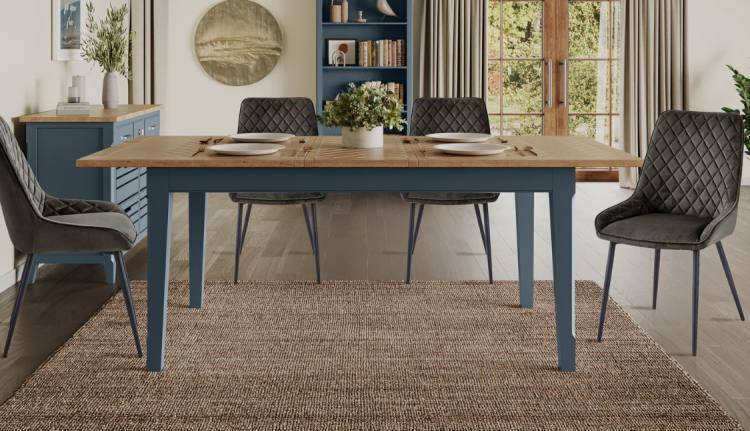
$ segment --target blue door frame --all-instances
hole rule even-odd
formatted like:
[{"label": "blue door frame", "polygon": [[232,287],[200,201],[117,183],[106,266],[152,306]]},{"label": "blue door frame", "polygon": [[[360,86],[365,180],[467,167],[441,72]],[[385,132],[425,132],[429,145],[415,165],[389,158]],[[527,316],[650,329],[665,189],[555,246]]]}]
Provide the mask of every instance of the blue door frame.
[{"label": "blue door frame", "polygon": [[189,193],[190,304],[199,309],[204,301],[206,192],[287,192],[292,191],[331,192],[516,192],[520,302],[523,307],[533,307],[533,275],[534,193],[549,193],[550,207],[558,366],[563,371],[576,371],[575,322],[575,289],[573,253],[573,206],[575,194],[575,168],[251,168],[148,168],[148,176],[148,310],[147,370],[154,372],[161,371],[165,365],[164,359],[169,275],[172,202],[172,193]]}]

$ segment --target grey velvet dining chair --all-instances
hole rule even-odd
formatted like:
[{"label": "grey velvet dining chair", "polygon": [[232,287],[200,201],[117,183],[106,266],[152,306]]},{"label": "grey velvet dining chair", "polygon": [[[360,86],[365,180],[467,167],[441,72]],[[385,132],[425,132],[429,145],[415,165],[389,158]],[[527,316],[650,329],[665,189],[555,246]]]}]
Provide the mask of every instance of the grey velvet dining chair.
[{"label": "grey velvet dining chair", "polygon": [[15,138],[8,124],[0,116],[0,201],[10,237],[16,249],[28,255],[24,266],[10,320],[3,356],[7,357],[29,280],[30,271],[34,255],[42,253],[80,252],[108,254],[114,256],[137,353],[142,356],[135,311],[123,257],[123,252],[131,249],[136,239],[136,230],[131,220],[121,208],[110,202],[57,198],[46,193],[39,184]]},{"label": "grey velvet dining chair", "polygon": [[743,162],[743,120],[738,114],[668,111],[660,116],[655,127],[637,188],[630,198],[598,215],[594,224],[599,237],[610,242],[597,340],[602,341],[616,246],[620,244],[655,249],[652,308],[656,308],[661,250],[690,250],[693,256],[692,317],[692,355],[697,353],[699,289],[700,285],[700,251],[710,246],[716,246],[740,319],[744,321],[745,317],[721,240],[733,233],[736,224]]},{"label": "grey velvet dining chair", "polygon": [[[309,98],[247,98],[241,103],[239,118],[238,133],[285,133],[297,136],[318,136],[318,124],[314,104]],[[251,212],[254,205],[301,205],[309,238],[314,253],[317,284],[321,282],[318,228],[317,230],[317,203],[327,198],[324,193],[308,192],[292,192],[288,193],[230,193],[230,199],[238,205],[234,277],[234,284],[239,280],[239,263],[243,247],[248,231]]]},{"label": "grey velvet dining chair", "polygon": [[[411,119],[411,135],[420,136],[438,133],[472,133],[491,134],[491,129],[486,104],[481,98],[421,98],[414,101]],[[406,283],[411,283],[412,261],[426,205],[473,205],[479,230],[487,259],[489,278],[491,284],[494,280],[492,266],[492,254],[489,215],[489,204],[499,199],[499,193],[455,193],[417,192],[415,193],[402,193],[403,200],[410,204],[410,214],[408,240]]]}]

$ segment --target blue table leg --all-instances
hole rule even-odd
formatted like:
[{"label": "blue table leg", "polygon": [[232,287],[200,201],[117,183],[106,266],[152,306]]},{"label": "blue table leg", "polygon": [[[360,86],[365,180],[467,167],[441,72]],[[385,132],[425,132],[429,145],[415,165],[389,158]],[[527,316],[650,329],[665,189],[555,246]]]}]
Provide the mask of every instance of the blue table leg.
[{"label": "blue table leg", "polygon": [[206,194],[203,192],[191,192],[189,195],[189,244],[190,268],[189,272],[190,276],[190,307],[199,309],[203,306],[205,271],[205,222],[207,210],[207,205]]},{"label": "blue table leg", "polygon": [[147,341],[147,370],[154,372],[161,371],[164,366],[164,356],[167,310],[169,274],[172,204],[172,196],[168,190],[169,171],[160,169],[148,169],[148,199],[149,203],[148,224],[148,257],[147,326],[148,330]]},{"label": "blue table leg", "polygon": [[573,205],[575,193],[575,169],[556,169],[554,173],[554,181],[553,190],[550,194],[550,205],[553,263],[556,328],[558,351],[558,365],[561,370],[571,372],[576,370],[575,299],[574,258],[573,233]]},{"label": "blue table leg", "polygon": [[520,305],[524,308],[533,308],[534,300],[534,193],[515,193],[516,203],[517,253],[519,277]]}]

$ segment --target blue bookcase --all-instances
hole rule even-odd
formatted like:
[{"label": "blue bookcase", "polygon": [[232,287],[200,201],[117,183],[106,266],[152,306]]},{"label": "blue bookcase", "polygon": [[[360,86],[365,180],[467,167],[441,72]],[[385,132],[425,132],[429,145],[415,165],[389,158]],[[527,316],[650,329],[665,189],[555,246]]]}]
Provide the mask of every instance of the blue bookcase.
[{"label": "blue bookcase", "polygon": [[[319,113],[323,111],[325,101],[332,100],[352,82],[357,83],[369,81],[395,82],[404,85],[404,118],[408,120],[413,100],[413,71],[414,59],[412,21],[413,8],[411,0],[388,0],[397,17],[385,17],[376,10],[377,0],[349,0],[349,23],[333,23],[329,21],[331,0],[317,0],[317,19],[316,23],[317,33],[317,95],[316,106]],[[334,67],[329,65],[327,41],[333,39],[363,41],[374,40],[406,40],[406,67],[360,67],[356,66]],[[321,135],[339,135],[341,130],[320,126]],[[355,23],[359,9],[365,12],[366,23]],[[403,133],[408,133],[408,127]]]}]

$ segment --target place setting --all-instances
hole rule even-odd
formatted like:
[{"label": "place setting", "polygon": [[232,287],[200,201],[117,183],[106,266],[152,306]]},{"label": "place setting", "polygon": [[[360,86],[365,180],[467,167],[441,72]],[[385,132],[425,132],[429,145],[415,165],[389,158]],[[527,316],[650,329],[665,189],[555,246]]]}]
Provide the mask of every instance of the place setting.
[{"label": "place setting", "polygon": [[[539,155],[532,146],[521,147],[514,145],[510,145],[507,139],[489,134],[477,133],[437,133],[424,136],[428,141],[438,143],[432,147],[445,154],[460,156],[484,156],[497,155],[512,152],[517,154],[522,157],[531,156],[535,157]],[[417,138],[415,142],[425,142]],[[499,141],[499,143],[495,143],[491,141]]]},{"label": "place setting", "polygon": [[[284,133],[241,133],[227,136],[226,138],[208,138],[200,141],[201,147],[192,155],[195,156],[204,152],[210,155],[229,156],[262,156],[274,154],[286,148],[282,143],[292,139],[295,135]],[[230,140],[226,144],[224,140]]]}]

